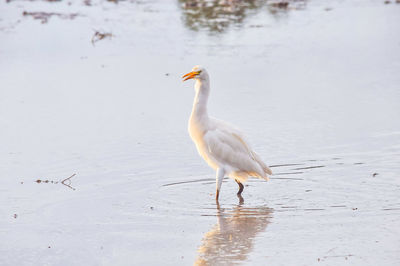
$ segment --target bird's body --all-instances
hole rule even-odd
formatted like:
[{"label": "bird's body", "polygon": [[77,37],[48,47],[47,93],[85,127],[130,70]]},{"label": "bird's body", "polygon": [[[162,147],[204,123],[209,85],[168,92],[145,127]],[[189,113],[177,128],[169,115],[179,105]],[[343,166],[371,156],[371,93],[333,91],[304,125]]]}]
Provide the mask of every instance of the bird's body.
[{"label": "bird's body", "polygon": [[239,130],[225,122],[208,116],[207,107],[207,102],[210,90],[209,77],[206,70],[196,65],[191,72],[185,75],[186,79],[196,78],[195,88],[196,94],[193,105],[191,116],[190,116],[188,129],[191,137],[195,144],[199,153],[203,158],[213,169],[217,171],[217,190],[216,199],[218,200],[219,193],[224,176],[228,176],[236,181],[239,185],[240,189],[238,194],[242,193],[243,187],[242,183],[246,181],[249,177],[256,177],[268,180],[267,174],[272,174],[271,171],[256,153],[252,150]]}]

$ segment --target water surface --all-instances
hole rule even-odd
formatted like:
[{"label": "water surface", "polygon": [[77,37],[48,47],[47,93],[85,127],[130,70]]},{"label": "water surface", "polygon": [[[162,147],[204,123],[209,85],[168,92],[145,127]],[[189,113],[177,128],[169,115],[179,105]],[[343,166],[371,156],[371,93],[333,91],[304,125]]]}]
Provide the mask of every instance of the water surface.
[{"label": "water surface", "polygon": [[[179,265],[198,264],[289,265],[338,264],[361,265],[398,265],[400,261],[400,163],[400,75],[400,5],[381,1],[290,1],[288,6],[277,6],[271,1],[218,1],[18,1],[0,2],[0,141],[0,229],[0,265]],[[257,180],[248,181],[241,200],[236,197],[237,184],[228,179],[223,183],[219,205],[215,201],[215,174],[199,157],[187,133],[187,123],[194,94],[191,82],[181,83],[180,76],[197,64],[207,67],[211,77],[210,114],[230,122],[243,129],[254,148],[272,168],[274,175],[269,183]],[[96,31],[113,35],[92,43],[92,38]],[[68,182],[60,182],[74,174]]]}]

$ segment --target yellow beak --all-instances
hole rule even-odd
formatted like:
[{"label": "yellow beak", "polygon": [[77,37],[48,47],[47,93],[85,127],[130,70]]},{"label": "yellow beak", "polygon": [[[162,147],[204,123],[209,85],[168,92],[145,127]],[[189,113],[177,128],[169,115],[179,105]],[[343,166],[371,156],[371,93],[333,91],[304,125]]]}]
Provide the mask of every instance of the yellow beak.
[{"label": "yellow beak", "polygon": [[191,71],[193,72],[190,72],[182,76],[183,80],[184,81],[195,78],[200,72],[196,71]]}]

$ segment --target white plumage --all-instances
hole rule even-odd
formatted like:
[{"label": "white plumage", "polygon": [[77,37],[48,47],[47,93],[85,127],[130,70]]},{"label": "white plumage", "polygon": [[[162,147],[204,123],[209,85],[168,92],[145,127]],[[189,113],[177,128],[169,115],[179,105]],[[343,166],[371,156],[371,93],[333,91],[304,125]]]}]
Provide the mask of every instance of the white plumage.
[{"label": "white plumage", "polygon": [[189,133],[196,146],[199,153],[212,168],[217,171],[216,182],[217,189],[216,194],[216,198],[218,201],[219,194],[224,176],[228,176],[236,181],[239,185],[239,189],[238,196],[243,190],[242,182],[245,182],[250,177],[256,177],[269,180],[267,174],[272,175],[271,171],[261,159],[250,147],[246,142],[244,137],[240,131],[232,126],[222,121],[208,116],[207,109],[207,102],[210,89],[209,76],[206,70],[199,66],[195,66],[192,71],[183,76],[184,80],[192,79],[196,80],[195,87],[196,95],[194,100],[193,107],[189,122]]}]

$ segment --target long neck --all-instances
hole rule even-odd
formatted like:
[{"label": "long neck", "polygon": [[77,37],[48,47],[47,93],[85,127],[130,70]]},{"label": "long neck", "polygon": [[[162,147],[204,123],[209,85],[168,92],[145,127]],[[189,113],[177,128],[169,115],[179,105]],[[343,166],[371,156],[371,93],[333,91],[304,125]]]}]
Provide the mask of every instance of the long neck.
[{"label": "long neck", "polygon": [[194,99],[192,111],[191,115],[191,119],[200,120],[208,120],[207,105],[207,104],[210,88],[209,80],[208,79],[202,80],[198,79],[195,84],[195,88],[196,94]]}]

